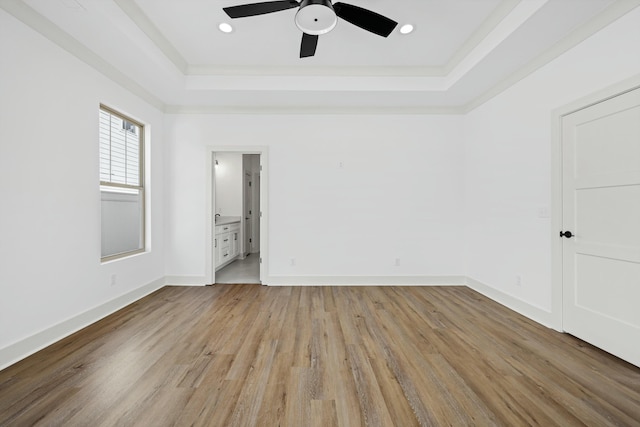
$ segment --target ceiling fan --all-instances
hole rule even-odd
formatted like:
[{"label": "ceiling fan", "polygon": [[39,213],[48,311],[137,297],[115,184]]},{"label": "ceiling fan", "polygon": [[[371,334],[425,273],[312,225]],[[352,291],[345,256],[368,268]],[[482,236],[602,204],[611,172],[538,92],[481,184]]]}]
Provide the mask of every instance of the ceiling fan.
[{"label": "ceiling fan", "polygon": [[222,8],[230,18],[240,18],[271,13],[294,8],[298,8],[295,18],[296,25],[303,33],[300,51],[300,58],[315,56],[319,35],[326,34],[336,26],[338,17],[363,29],[386,38],[397,26],[397,22],[375,12],[350,4],[339,2],[332,4],[331,0],[303,0],[299,3],[295,0],[278,0],[227,7]]}]

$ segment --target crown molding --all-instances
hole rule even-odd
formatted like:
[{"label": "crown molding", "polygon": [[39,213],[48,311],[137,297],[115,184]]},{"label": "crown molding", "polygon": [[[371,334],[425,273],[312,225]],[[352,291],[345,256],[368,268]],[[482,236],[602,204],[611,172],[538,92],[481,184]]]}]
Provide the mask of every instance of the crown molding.
[{"label": "crown molding", "polygon": [[523,0],[503,0],[501,4],[496,8],[463,44],[458,50],[441,69],[442,75],[447,75],[453,71],[465,58],[469,56],[474,49],[506,18],[511,14],[514,8],[520,4]]},{"label": "crown molding", "polygon": [[394,66],[385,66],[369,67],[365,66],[355,67],[325,66],[259,66],[230,66],[199,64],[192,64],[187,66],[186,76],[209,76],[213,77],[220,76],[313,76],[331,77],[350,76],[377,76],[390,77],[401,76],[430,77],[443,77],[447,75],[444,67]]},{"label": "crown molding", "polygon": [[19,0],[0,0],[0,7],[20,21],[49,40],[107,77],[143,99],[148,103],[161,111],[164,107],[164,102],[113,66],[98,55],[23,2]]},{"label": "crown molding", "polygon": [[489,55],[515,32],[528,20],[549,2],[549,0],[528,0],[530,1],[520,3],[512,9],[510,13],[491,30],[482,41],[469,52],[446,77],[446,82],[447,89],[452,87],[471,71],[485,58]]},{"label": "crown molding", "polygon": [[549,63],[594,34],[628,13],[640,6],[640,0],[618,0],[589,21],[576,29],[549,49],[544,52],[519,70],[513,73],[507,78],[492,87],[487,91],[461,107],[462,114],[465,114],[482,105],[528,76],[540,68]]},{"label": "crown molding", "polygon": [[162,52],[175,66],[182,74],[187,74],[188,68],[188,63],[179,52],[159,30],[136,3],[135,1],[127,0],[113,0],[121,9],[138,27]]},{"label": "crown molding", "polygon": [[232,115],[236,114],[261,115],[457,115],[462,114],[463,110],[459,107],[436,106],[434,107],[372,107],[364,106],[342,107],[291,107],[269,106],[259,107],[237,106],[218,106],[172,105],[166,105],[163,111],[166,114],[209,114]]}]

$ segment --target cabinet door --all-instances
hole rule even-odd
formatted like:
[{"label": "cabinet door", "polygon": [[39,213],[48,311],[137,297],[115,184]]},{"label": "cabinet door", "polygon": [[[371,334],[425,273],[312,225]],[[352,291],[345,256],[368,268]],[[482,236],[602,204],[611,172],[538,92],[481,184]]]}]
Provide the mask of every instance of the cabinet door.
[{"label": "cabinet door", "polygon": [[231,241],[232,247],[232,257],[236,257],[239,253],[239,232],[236,231],[232,233],[232,243]]},{"label": "cabinet door", "polygon": [[219,239],[218,243],[221,249],[227,249],[230,247],[231,241],[231,237],[230,233],[226,232],[228,233],[221,234],[216,237]]},{"label": "cabinet door", "polygon": [[214,247],[215,263],[215,267],[218,267],[220,264],[220,260],[221,252],[220,250],[219,239],[217,235],[214,240]]},{"label": "cabinet door", "polygon": [[221,264],[224,264],[228,262],[231,258],[231,251],[230,253],[231,248],[230,247],[226,247],[228,248],[221,249]]}]

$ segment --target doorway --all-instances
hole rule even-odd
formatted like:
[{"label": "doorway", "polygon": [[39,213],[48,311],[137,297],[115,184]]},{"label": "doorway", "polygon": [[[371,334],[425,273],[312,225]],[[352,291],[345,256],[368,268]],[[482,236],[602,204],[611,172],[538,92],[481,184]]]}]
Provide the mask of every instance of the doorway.
[{"label": "doorway", "polygon": [[207,173],[208,190],[207,241],[206,258],[207,284],[265,284],[266,270],[266,209],[266,187],[259,184],[266,181],[267,154],[265,147],[211,147],[209,151]]}]

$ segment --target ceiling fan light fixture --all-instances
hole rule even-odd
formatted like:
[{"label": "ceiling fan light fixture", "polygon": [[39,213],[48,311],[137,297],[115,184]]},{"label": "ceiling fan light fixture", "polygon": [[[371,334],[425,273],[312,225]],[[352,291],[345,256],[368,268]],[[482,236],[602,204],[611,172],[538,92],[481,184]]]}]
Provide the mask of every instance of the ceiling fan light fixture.
[{"label": "ceiling fan light fixture", "polygon": [[295,19],[296,26],[304,33],[311,35],[320,35],[325,34],[332,30],[337,25],[337,16],[330,0],[302,0],[299,9],[296,14]]},{"label": "ceiling fan light fixture", "polygon": [[229,24],[225,22],[221,23],[220,23],[218,27],[221,32],[226,33],[230,33],[233,31],[233,27]]},{"label": "ceiling fan light fixture", "polygon": [[297,8],[295,19],[295,25],[303,32],[300,47],[300,58],[314,57],[317,47],[319,36],[328,33],[336,27],[337,19],[340,18],[364,30],[382,37],[387,37],[396,29],[398,22],[372,11],[361,7],[339,1],[334,4],[330,0],[276,0],[270,0],[257,3],[251,3],[234,6],[224,7],[223,11],[231,18],[241,18],[266,14]]},{"label": "ceiling fan light fixture", "polygon": [[414,26],[410,24],[404,24],[400,29],[400,33],[404,35],[410,34],[414,30]]}]

